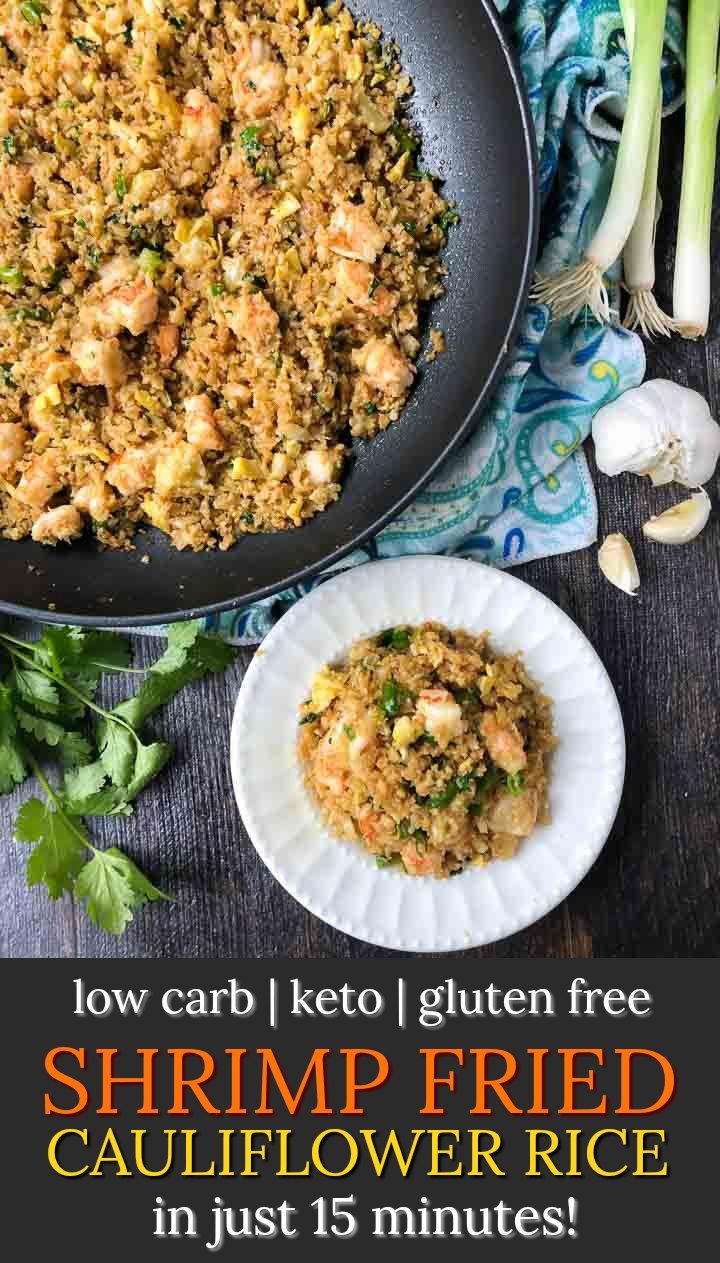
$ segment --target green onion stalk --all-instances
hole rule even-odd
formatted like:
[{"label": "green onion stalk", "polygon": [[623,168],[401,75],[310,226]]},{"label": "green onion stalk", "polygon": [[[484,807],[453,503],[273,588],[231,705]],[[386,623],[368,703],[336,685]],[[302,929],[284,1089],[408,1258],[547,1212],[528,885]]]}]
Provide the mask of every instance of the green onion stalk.
[{"label": "green onion stalk", "polygon": [[[674,321],[659,306],[653,292],[656,278],[655,253],[656,231],[662,208],[662,202],[658,187],[658,179],[661,141],[663,96],[659,90],[641,204],[635,224],[626,244],[623,256],[624,287],[629,296],[623,324],[631,330],[640,330],[646,338],[667,337],[674,331]],[[629,0],[620,0],[630,59],[634,56],[635,34],[635,11]]]},{"label": "green onion stalk", "polygon": [[716,161],[720,95],[718,84],[718,46],[720,31],[720,0],[691,0],[688,24],[685,144],[680,213],[674,280],[674,318],[676,327],[685,337],[695,338],[707,332],[710,307],[710,237]]},{"label": "green onion stalk", "polygon": [[556,318],[576,317],[586,309],[601,323],[609,323],[617,316],[611,307],[605,276],[608,270],[621,255],[634,227],[642,202],[657,107],[667,7],[667,0],[623,0],[623,17],[635,32],[636,55],[632,58],[628,100],[610,195],[602,220],[581,261],[554,276],[537,278],[533,291],[534,301],[548,305]]}]

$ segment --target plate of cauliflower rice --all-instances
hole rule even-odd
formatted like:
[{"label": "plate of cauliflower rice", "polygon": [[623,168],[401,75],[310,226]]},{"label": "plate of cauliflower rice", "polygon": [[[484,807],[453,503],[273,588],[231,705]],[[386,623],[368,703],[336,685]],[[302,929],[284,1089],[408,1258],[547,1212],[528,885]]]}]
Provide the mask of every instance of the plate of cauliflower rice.
[{"label": "plate of cauliflower rice", "polygon": [[561,610],[519,580],[468,561],[427,557],[371,564],[321,585],[283,618],[261,648],[243,683],[233,725],[231,766],[238,803],[252,840],[275,875],[300,902],[339,929],[382,946],[419,952],[458,949],[492,942],[530,924],[567,896],[597,857],[613,823],[622,790],[625,756],[622,720],[610,681],[587,640]]}]

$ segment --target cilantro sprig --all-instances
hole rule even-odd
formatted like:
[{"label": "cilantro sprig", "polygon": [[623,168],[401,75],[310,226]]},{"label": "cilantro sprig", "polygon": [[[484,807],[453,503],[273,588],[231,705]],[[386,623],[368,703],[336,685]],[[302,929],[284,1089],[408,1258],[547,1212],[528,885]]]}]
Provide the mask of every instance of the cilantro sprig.
[{"label": "cilantro sprig", "polygon": [[[90,817],[131,815],[135,798],[172,758],[172,747],[164,742],[143,740],[142,727],[149,716],[186,684],[228,667],[234,651],[218,638],[202,634],[199,622],[171,626],[164,654],[148,671],[132,671],[129,642],[117,633],[62,626],[47,627],[38,641],[29,642],[0,631],[0,794],[7,794],[33,775],[44,796],[30,798],[17,813],[14,840],[32,847],[27,864],[28,885],[44,884],[52,900],[69,893],[81,902],[93,922],[110,933],[121,934],[142,905],[167,898],[119,847],[100,849],[95,846],[84,821]],[[144,675],[138,691],[110,711],[95,698],[102,677],[107,671]],[[59,764],[59,777],[54,785],[48,778],[47,763]]]}]

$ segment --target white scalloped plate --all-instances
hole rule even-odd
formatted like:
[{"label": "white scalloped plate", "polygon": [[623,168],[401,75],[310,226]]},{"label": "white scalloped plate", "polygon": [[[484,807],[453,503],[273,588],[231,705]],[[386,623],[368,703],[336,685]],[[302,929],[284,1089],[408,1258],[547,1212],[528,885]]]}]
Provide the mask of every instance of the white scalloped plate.
[{"label": "white scalloped plate", "polygon": [[[620,709],[607,673],[587,639],[562,611],[524,582],[478,563],[437,557],[416,557],[367,564],[326,582],[292,608],[269,634],[246,673],[236,707],[230,740],[233,785],[243,820],[257,851],[279,882],[308,910],[345,933],[383,947],[412,952],[450,951],[485,945],[515,933],[545,915],[569,895],[597,859],[612,827],[621,798],[625,767],[625,741]],[[477,634],[489,630],[494,646],[507,653],[522,650],[529,670],[554,702],[554,723],[560,743],[551,764],[550,803],[553,822],[536,830],[511,859],[469,869],[451,880],[409,877],[393,869],[380,869],[359,844],[337,841],[326,829],[305,788],[296,754],[297,714],[317,670],[342,656],[354,641],[398,624],[417,624],[428,619]]]}]

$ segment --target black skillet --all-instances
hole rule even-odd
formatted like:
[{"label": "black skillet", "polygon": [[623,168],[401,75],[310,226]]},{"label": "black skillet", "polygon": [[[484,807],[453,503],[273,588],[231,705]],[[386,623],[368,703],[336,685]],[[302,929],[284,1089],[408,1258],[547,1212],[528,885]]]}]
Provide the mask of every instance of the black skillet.
[{"label": "black skillet", "polygon": [[185,553],[171,549],[159,531],[142,532],[132,553],[99,550],[90,537],[70,546],[46,548],[29,541],[0,541],[0,610],[57,621],[102,625],[152,623],[221,610],[277,591],[320,570],[378,532],[412,500],[472,428],[501,370],[526,296],[536,245],[538,210],[533,132],[521,79],[491,0],[350,0],[354,13],[377,20],[387,36],[397,40],[416,88],[411,114],[423,135],[422,165],[446,178],[445,195],[458,201],[463,221],[452,232],[447,258],[450,273],[447,296],[433,311],[432,322],[448,332],[448,352],[424,370],[401,420],[375,441],[356,443],[341,500],[300,530],[248,537],[228,552]]}]

